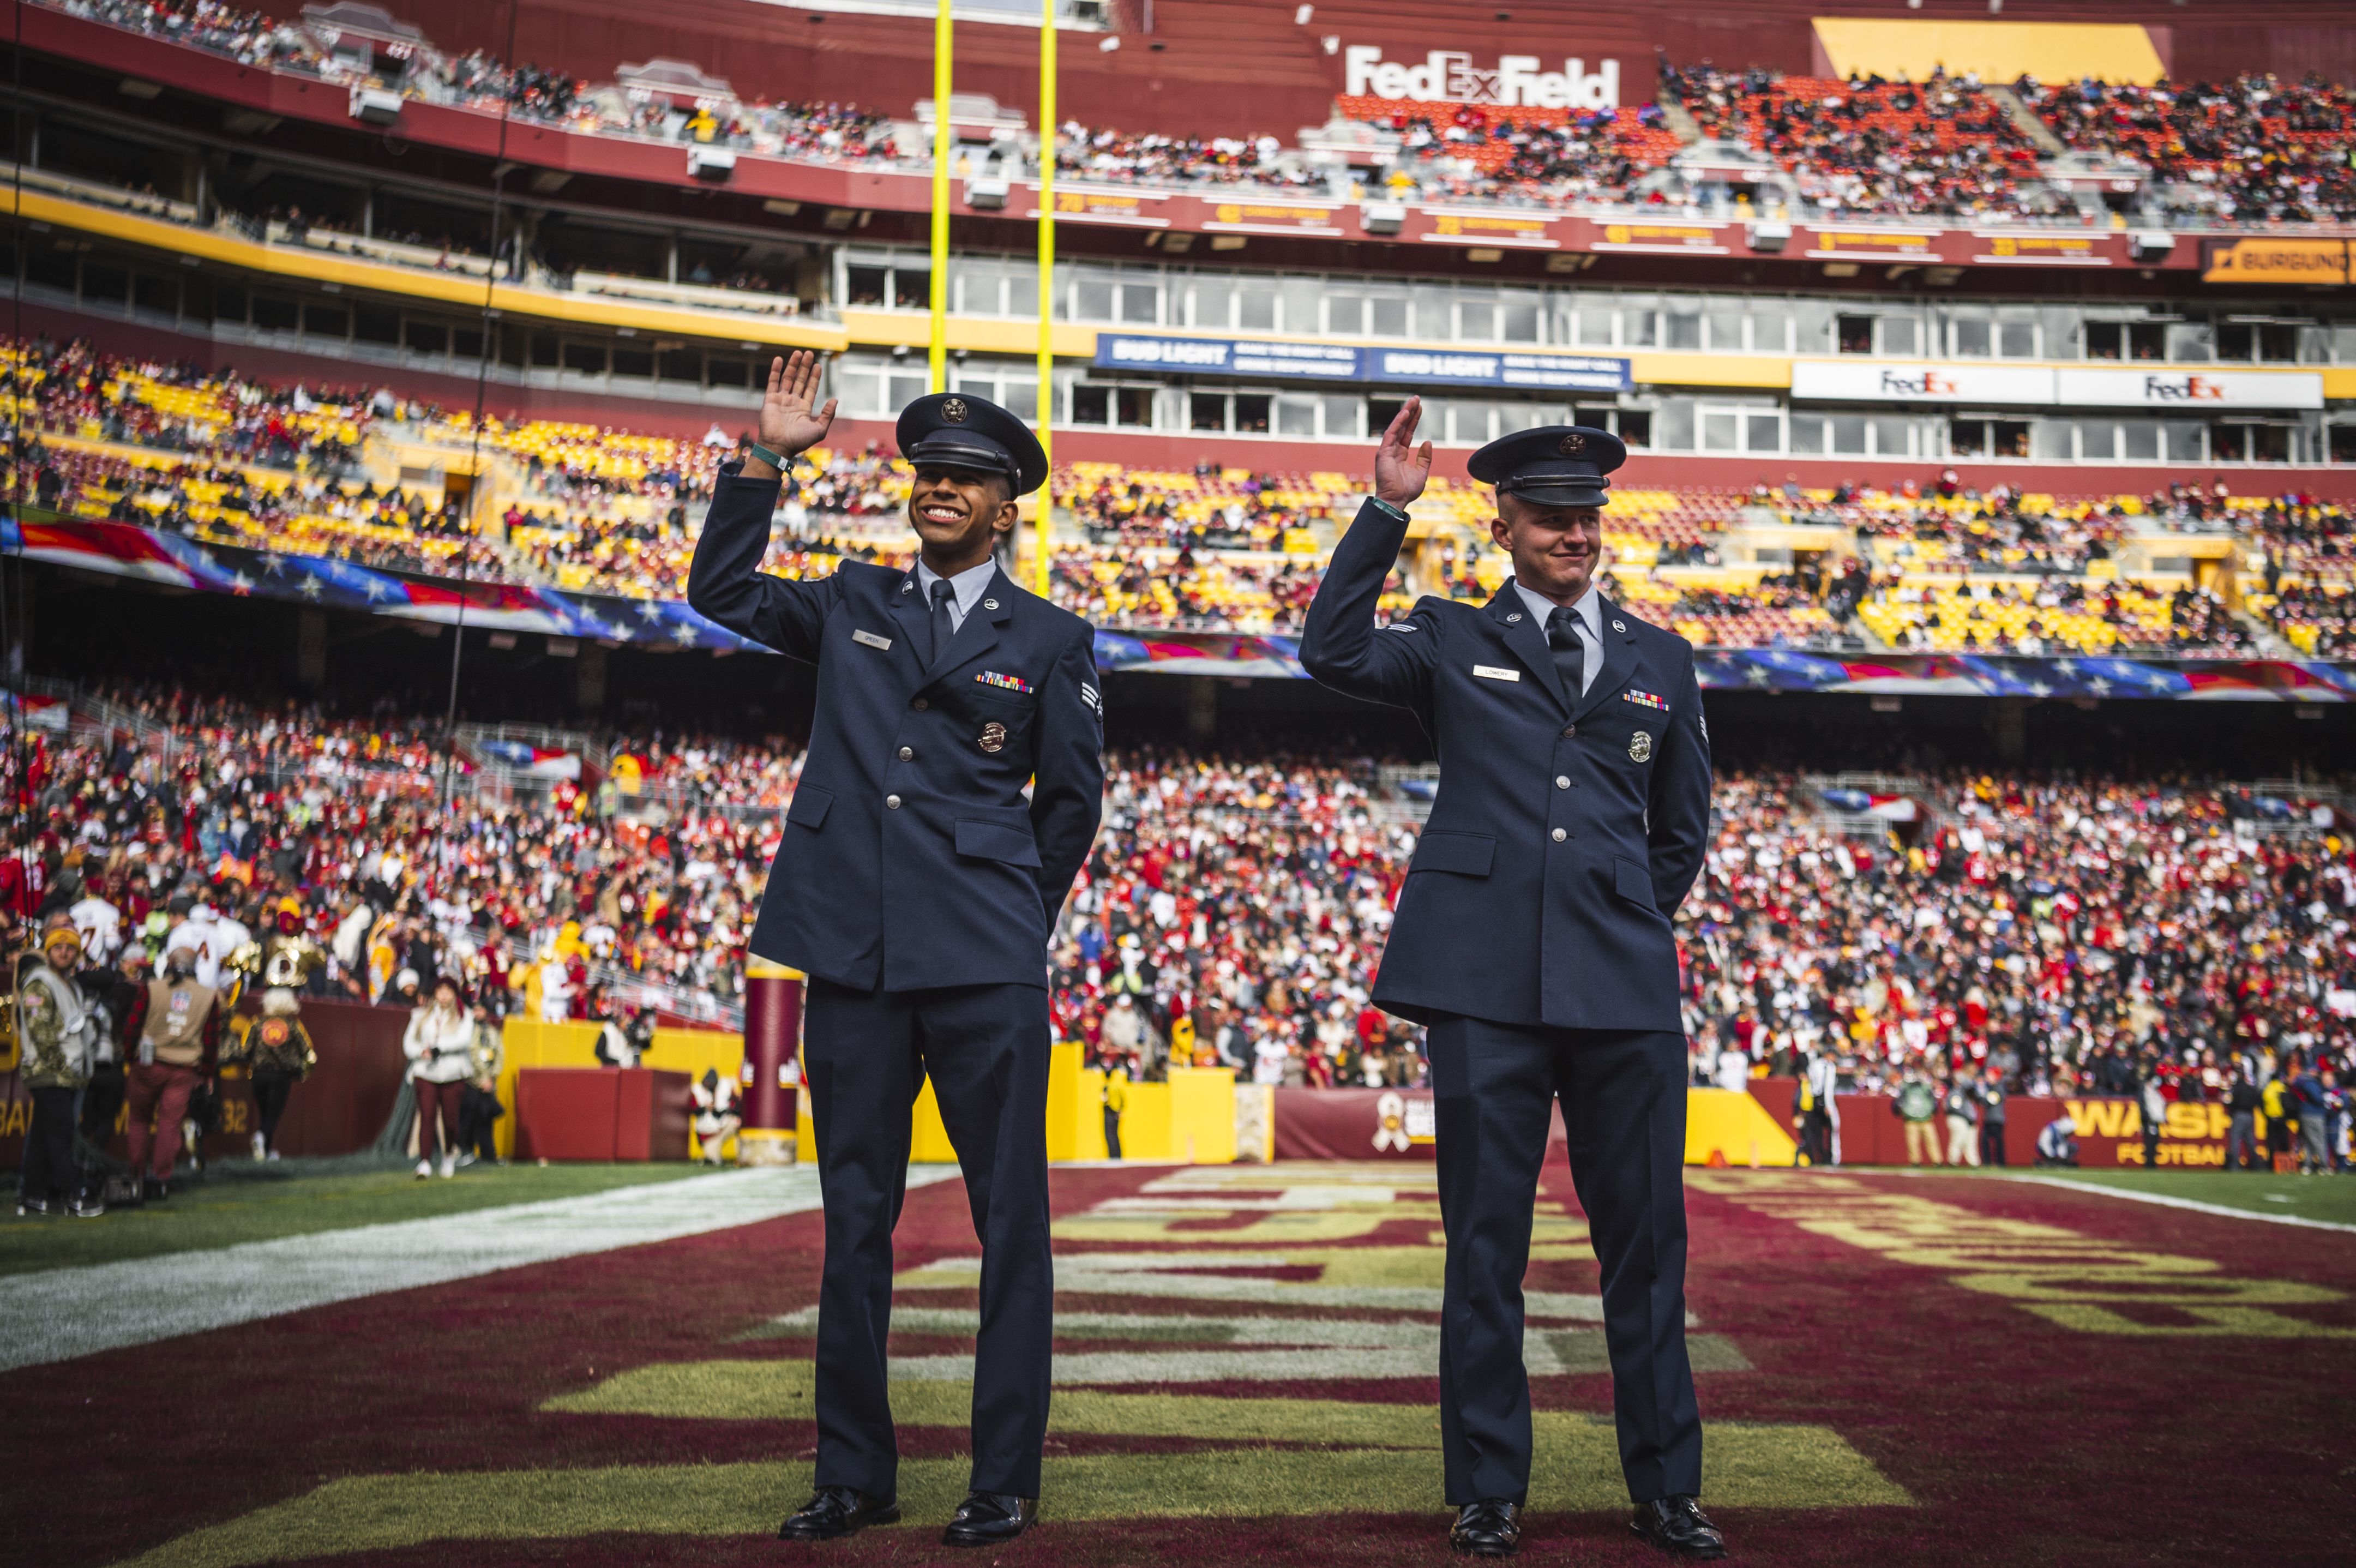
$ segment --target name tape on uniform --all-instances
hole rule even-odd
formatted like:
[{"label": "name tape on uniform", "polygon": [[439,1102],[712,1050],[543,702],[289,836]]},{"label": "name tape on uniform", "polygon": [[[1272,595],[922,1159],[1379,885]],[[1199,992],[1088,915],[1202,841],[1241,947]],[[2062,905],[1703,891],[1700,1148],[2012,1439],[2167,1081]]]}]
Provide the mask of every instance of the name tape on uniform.
[{"label": "name tape on uniform", "polygon": [[854,629],[853,639],[855,643],[884,650],[889,650],[893,639],[864,629]]},{"label": "name tape on uniform", "polygon": [[985,671],[975,676],[978,682],[1023,694],[1033,694],[1033,689],[1030,683],[1020,677]]},{"label": "name tape on uniform", "polygon": [[1477,664],[1472,667],[1472,672],[1476,677],[1518,682],[1521,679],[1521,671],[1514,669]]}]

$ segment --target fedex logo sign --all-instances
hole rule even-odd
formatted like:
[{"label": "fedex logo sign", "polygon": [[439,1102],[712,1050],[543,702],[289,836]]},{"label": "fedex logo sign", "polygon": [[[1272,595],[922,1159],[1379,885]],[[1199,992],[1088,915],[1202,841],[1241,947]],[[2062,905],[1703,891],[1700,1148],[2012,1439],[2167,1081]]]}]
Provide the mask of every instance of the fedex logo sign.
[{"label": "fedex logo sign", "polygon": [[2225,390],[2221,384],[2201,375],[2193,374],[2181,376],[2147,375],[2143,379],[2146,402],[2161,403],[2208,401],[2226,401]]},{"label": "fedex logo sign", "polygon": [[1421,63],[1411,66],[1386,60],[1379,46],[1352,46],[1344,50],[1345,94],[1397,100],[1437,101],[1556,109],[1602,109],[1617,107],[1620,100],[1620,69],[1618,60],[1601,60],[1595,72],[1586,72],[1582,58],[1566,59],[1563,71],[1541,70],[1539,56],[1502,55],[1494,68],[1475,68],[1469,53],[1438,50],[1429,52]]},{"label": "fedex logo sign", "polygon": [[1959,392],[1959,383],[1953,375],[1927,369],[1910,375],[1884,369],[1879,375],[1880,389],[1887,394],[1901,397],[1935,397]]}]

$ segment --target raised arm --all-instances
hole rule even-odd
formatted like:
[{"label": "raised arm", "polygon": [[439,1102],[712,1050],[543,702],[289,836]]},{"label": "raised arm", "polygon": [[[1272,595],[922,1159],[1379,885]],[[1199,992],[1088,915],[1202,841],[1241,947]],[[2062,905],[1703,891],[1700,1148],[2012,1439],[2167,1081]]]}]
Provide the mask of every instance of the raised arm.
[{"label": "raised arm", "polygon": [[1423,491],[1431,463],[1431,443],[1412,444],[1419,415],[1419,399],[1408,398],[1386,432],[1376,456],[1375,490],[1341,539],[1306,618],[1300,652],[1304,668],[1323,684],[1365,699],[1420,709],[1429,690],[1440,631],[1436,618],[1419,613],[1379,636],[1373,623],[1383,586],[1404,542],[1409,521],[1404,509]]},{"label": "raised arm", "polygon": [[[783,476],[776,465],[757,455],[723,467],[691,564],[688,593],[691,607],[714,622],[784,654],[815,663],[825,619],[838,589],[832,580],[796,581],[760,572]],[[759,419],[757,444],[787,460],[825,437],[837,406],[832,399],[813,409],[821,372],[816,354],[798,349],[789,359],[773,359]]]}]

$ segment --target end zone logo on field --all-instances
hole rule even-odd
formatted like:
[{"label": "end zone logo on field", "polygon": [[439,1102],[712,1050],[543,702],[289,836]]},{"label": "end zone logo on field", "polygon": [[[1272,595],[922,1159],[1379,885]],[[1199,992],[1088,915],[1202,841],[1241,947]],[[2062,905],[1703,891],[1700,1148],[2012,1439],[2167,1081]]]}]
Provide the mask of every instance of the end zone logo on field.
[{"label": "end zone logo on field", "polygon": [[1552,109],[1607,109],[1620,102],[1620,68],[1618,60],[1601,60],[1594,73],[1586,73],[1582,58],[1569,58],[1560,72],[1540,70],[1539,56],[1503,55],[1494,69],[1474,68],[1469,53],[1431,50],[1420,65],[1409,66],[1385,60],[1380,46],[1351,46],[1344,50],[1345,94],[1395,100],[1438,101]]},{"label": "end zone logo on field", "polygon": [[1915,374],[1907,374],[1884,369],[1879,377],[1882,392],[1895,396],[1933,397],[1954,394],[1959,392],[1959,383],[1954,376],[1938,371],[1926,370]]}]

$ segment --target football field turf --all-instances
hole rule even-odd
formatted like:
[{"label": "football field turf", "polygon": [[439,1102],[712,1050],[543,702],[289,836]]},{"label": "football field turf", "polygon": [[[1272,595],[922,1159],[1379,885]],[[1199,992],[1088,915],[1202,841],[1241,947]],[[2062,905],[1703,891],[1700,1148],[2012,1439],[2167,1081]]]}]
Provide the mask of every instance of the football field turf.
[{"label": "football field turf", "polygon": [[[487,1225],[541,1248],[545,1259],[280,1313],[0,1372],[15,1440],[0,1527],[33,1561],[67,1565],[733,1564],[755,1563],[1400,1563],[1445,1561],[1434,1377],[1441,1251],[1429,1165],[1061,1168],[1055,1176],[1059,1334],[1041,1530],[981,1558],[936,1544],[962,1487],[977,1254],[958,1181],[912,1187],[900,1231],[893,1376],[907,1523],[818,1548],[776,1543],[776,1521],[807,1492],[813,1443],[810,1353],[821,1230],[806,1191],[766,1177],[691,1177],[643,1197],[576,1186],[564,1195],[516,1183],[513,1210],[396,1217],[271,1241],[249,1228],[189,1251],[15,1273],[0,1283],[9,1314],[43,1313],[96,1279],[163,1307],[194,1271],[298,1244],[306,1270],[373,1258],[372,1235],[478,1247]],[[2347,1391],[2356,1362],[2356,1236],[2145,1204],[2040,1182],[1883,1173],[1692,1171],[1691,1340],[1706,1429],[1706,1502],[1743,1560],[1769,1564],[2200,1563],[2356,1554],[2356,1470],[2346,1458]],[[1538,1460],[1523,1557],[1540,1563],[1662,1562],[1626,1536],[1591,1257],[1566,1171],[1548,1168],[1527,1292]]]}]

